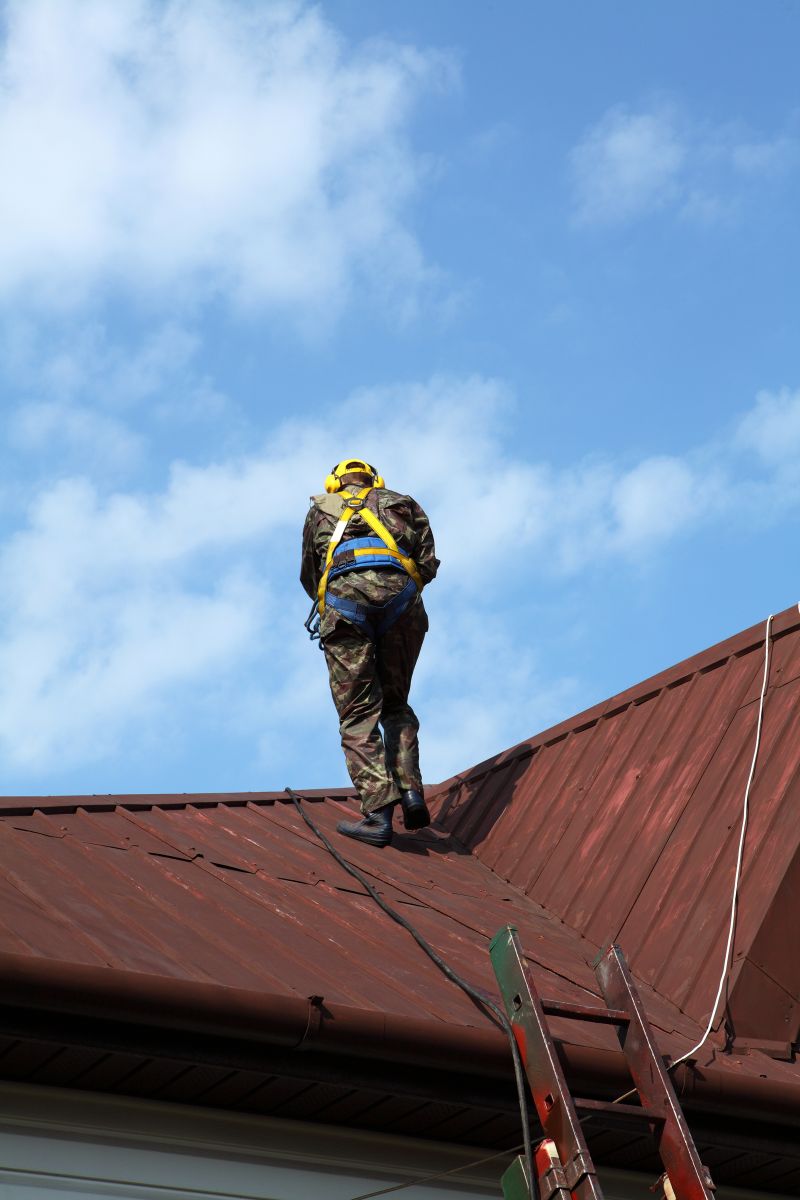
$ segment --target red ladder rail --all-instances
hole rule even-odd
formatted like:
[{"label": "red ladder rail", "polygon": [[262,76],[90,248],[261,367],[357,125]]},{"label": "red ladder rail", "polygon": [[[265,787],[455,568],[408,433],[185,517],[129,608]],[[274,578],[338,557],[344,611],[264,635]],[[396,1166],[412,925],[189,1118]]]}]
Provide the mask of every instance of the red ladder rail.
[{"label": "red ladder rail", "polygon": [[603,1195],[574,1104],[547,1023],[541,1000],[525,963],[515,927],[506,926],[490,942],[490,955],[506,1009],[520,1052],[536,1110],[546,1137],[555,1143],[568,1192],[574,1200],[603,1200]]},{"label": "red ladder rail", "polygon": [[623,954],[619,946],[611,945],[596,964],[595,973],[608,1006],[623,1009],[628,1013],[628,1022],[617,1026],[617,1034],[635,1086],[644,1107],[655,1111],[662,1119],[653,1131],[660,1157],[678,1200],[711,1200],[714,1186],[707,1168],[701,1163],[687,1123]]}]

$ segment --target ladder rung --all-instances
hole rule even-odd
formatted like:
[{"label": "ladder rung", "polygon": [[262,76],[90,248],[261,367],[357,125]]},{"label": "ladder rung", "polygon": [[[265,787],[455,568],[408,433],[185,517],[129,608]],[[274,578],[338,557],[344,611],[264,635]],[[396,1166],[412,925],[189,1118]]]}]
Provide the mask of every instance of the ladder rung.
[{"label": "ladder rung", "polygon": [[543,1012],[548,1015],[557,1016],[584,1021],[619,1025],[629,1023],[630,1017],[626,1010],[604,1008],[561,1002],[553,1000],[543,999],[541,1001]]},{"label": "ladder rung", "polygon": [[573,1101],[575,1108],[581,1111],[602,1113],[627,1119],[638,1119],[650,1122],[665,1122],[665,1114],[652,1109],[640,1106],[614,1102],[600,1101],[575,1097]]}]

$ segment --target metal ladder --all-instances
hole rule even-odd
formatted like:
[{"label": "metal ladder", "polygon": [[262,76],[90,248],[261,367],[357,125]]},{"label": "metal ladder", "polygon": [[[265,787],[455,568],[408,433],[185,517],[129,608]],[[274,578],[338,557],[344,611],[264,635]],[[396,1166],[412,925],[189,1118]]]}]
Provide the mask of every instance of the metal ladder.
[{"label": "metal ladder", "polygon": [[[594,970],[607,1008],[541,1000],[526,966],[515,927],[507,926],[491,940],[490,955],[507,1013],[518,1044],[545,1139],[537,1148],[534,1158],[535,1182],[528,1179],[526,1160],[520,1155],[503,1176],[504,1200],[604,1200],[578,1115],[578,1111],[616,1123],[620,1118],[648,1123],[664,1168],[664,1195],[673,1200],[711,1200],[714,1186],[707,1168],[702,1164],[621,949],[613,944],[600,958]],[[571,1095],[547,1022],[549,1016],[614,1025],[642,1106],[578,1098]]]}]

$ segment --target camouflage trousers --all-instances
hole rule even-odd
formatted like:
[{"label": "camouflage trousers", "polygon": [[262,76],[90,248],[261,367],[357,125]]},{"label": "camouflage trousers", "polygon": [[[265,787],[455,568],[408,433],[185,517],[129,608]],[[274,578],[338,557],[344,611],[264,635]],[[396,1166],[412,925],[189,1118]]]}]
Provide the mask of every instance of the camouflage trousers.
[{"label": "camouflage trousers", "polygon": [[[333,699],[339,716],[341,740],[349,775],[358,794],[364,815],[398,799],[400,790],[423,790],[419,767],[418,720],[408,701],[412,674],[429,624],[421,598],[417,599],[384,635],[374,640],[328,605],[323,615],[321,632]],[[371,571],[352,572],[335,580],[335,592],[359,603],[384,603],[408,583],[405,574]]]}]

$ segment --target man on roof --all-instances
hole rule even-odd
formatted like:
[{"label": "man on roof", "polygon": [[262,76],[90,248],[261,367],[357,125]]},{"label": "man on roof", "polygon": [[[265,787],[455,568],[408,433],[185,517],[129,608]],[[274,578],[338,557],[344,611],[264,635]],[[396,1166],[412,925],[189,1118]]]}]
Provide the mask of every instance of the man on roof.
[{"label": "man on roof", "polygon": [[429,624],[420,593],[438,569],[433,536],[425,513],[412,497],[387,489],[381,476],[365,459],[343,459],[326,479],[324,494],[313,496],[303,531],[301,583],[315,603],[347,767],[361,804],[362,820],[337,824],[338,832],[379,848],[391,844],[393,808],[400,802],[405,829],[416,830],[430,824],[419,767],[418,721],[408,702],[411,677]]}]

